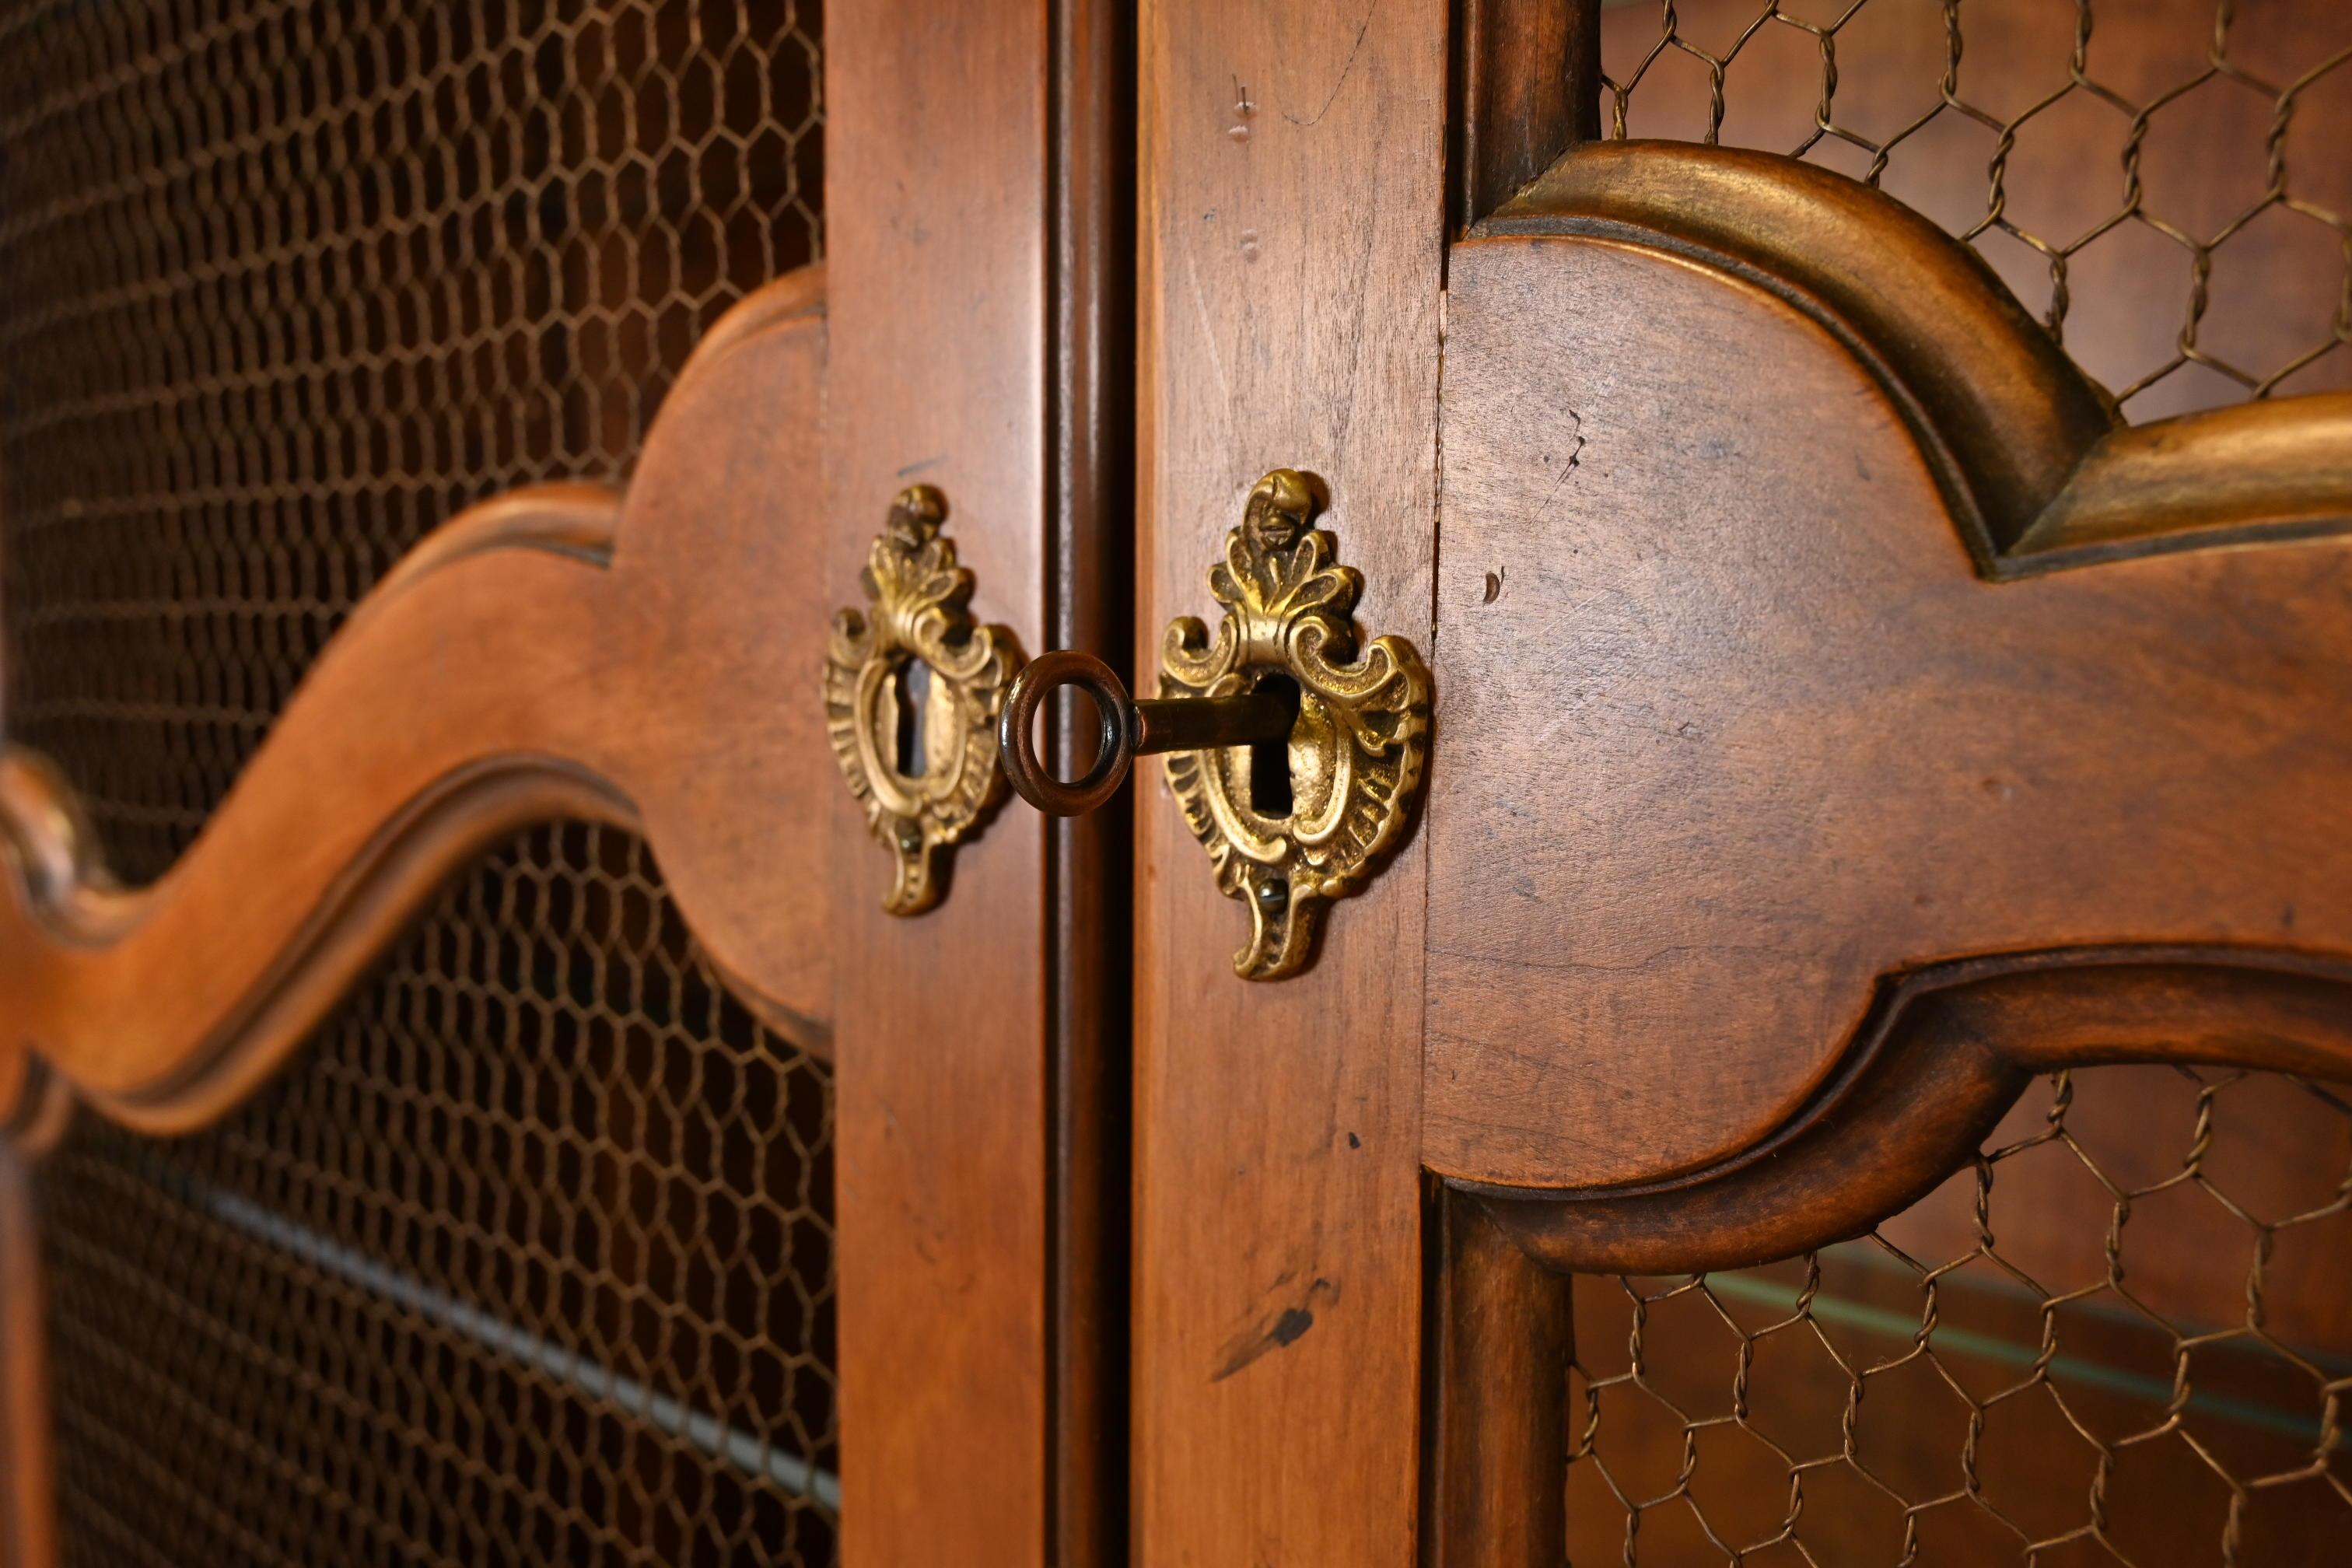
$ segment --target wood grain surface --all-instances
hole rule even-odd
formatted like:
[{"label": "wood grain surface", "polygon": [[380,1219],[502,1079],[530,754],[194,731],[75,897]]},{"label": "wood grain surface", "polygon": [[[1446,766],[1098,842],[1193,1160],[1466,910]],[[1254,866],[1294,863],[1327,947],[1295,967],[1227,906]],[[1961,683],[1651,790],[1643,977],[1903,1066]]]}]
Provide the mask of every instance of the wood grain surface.
[{"label": "wood grain surface", "polygon": [[[2022,320],[1957,247],[1878,196],[1847,186],[1825,213],[1799,177],[1694,147],[1650,162],[1652,183],[1712,162],[1731,172],[1711,200],[1755,195],[1759,222],[1703,201],[1550,224],[1527,223],[1454,251],[1444,407],[1444,532],[1436,658],[1444,712],[1432,764],[1427,1160],[1454,1178],[1549,1189],[1654,1183],[1724,1160],[1791,1121],[1856,1041],[1883,978],[1969,957],[2155,944],[2352,956],[2352,400],[2331,395],[2125,435],[2091,426]],[[1867,266],[1921,286],[1862,303]],[[2046,520],[2063,496],[2097,528]],[[1897,265],[1942,246],[1947,265]]]},{"label": "wood grain surface", "polygon": [[1597,10],[1583,0],[1460,0],[1451,41],[1453,80],[1448,154],[1449,232],[1456,236],[1485,217],[1548,168],[1568,147],[1600,136],[1600,28]]},{"label": "wood grain surface", "polygon": [[1437,1262],[1433,1432],[1427,1568],[1559,1568],[1566,1561],[1565,1516],[1559,1501],[1570,1436],[1566,1405],[1574,1345],[1569,1276],[1536,1256],[1489,1215],[1480,1199],[1457,1190],[1446,1190],[1437,1203],[1441,1245]]},{"label": "wood grain surface", "polygon": [[[844,1465],[843,1559],[850,1563],[1034,1564],[1045,1560],[1049,1529],[1048,879],[1043,826],[1034,812],[1002,810],[958,850],[942,903],[915,921],[888,917],[879,904],[887,859],[837,783],[819,826],[839,847],[833,868]],[[1048,270],[1050,6],[1035,0],[945,7],[888,0],[827,15],[827,245],[833,286],[827,419],[829,552],[810,566],[839,603],[852,603],[867,550],[898,489],[919,479],[945,494],[948,532],[975,580],[973,610],[1034,652],[1048,624]]]},{"label": "wood grain surface", "polygon": [[14,1568],[50,1568],[58,1560],[55,1511],[55,1466],[48,1438],[50,1417],[48,1371],[42,1350],[45,1294],[41,1282],[37,1225],[29,1171],[24,1154],[0,1140],[0,1367],[6,1374],[0,1382],[0,1559]]},{"label": "wood grain surface", "polygon": [[1106,601],[1106,333],[1120,291],[1106,128],[1121,82],[1103,8],[1009,2],[958,8],[866,7],[835,19],[827,33],[828,247],[840,292],[829,342],[824,274],[814,268],[757,293],[716,326],[668,396],[625,498],[577,486],[521,492],[457,518],[400,564],[329,647],[195,847],[153,888],[125,895],[91,859],[70,792],[29,754],[0,761],[0,825],[14,874],[0,921],[0,1102],[27,1135],[55,1127],[61,1083],[125,1122],[171,1131],[215,1117],[282,1062],[443,879],[508,829],[558,816],[641,828],[706,952],[748,1003],[796,1043],[835,1058],[846,1552],[856,1561],[921,1562],[949,1540],[966,1562],[1100,1561],[1114,1548],[1117,1444],[1096,1439],[1118,1408],[1101,1199],[1104,978],[1125,942],[1097,934],[1049,955],[1049,913],[1099,904],[1110,836],[1074,834],[1050,858],[1034,817],[999,816],[962,855],[946,908],[919,921],[882,914],[888,860],[865,832],[826,746],[816,679],[832,613],[859,598],[858,574],[894,492],[919,476],[947,492],[951,536],[980,582],[979,608],[1034,647],[1049,622],[1093,625]]},{"label": "wood grain surface", "polygon": [[[1421,1298],[1419,1078],[1423,848],[1411,838],[1365,894],[1334,907],[1313,969],[1277,984],[1250,984],[1231,973],[1247,916],[1216,890],[1206,858],[1154,769],[1136,787],[1138,1175],[1134,1327],[1135,1542],[1143,1564],[1411,1563],[1415,1554]],[[1322,479],[1339,560],[1363,573],[1362,626],[1423,641],[1429,628],[1447,8],[1434,0],[1337,6],[1149,4],[1141,20],[1138,669],[1150,670],[1167,620],[1213,609],[1205,579],[1258,476],[1287,464]]]}]

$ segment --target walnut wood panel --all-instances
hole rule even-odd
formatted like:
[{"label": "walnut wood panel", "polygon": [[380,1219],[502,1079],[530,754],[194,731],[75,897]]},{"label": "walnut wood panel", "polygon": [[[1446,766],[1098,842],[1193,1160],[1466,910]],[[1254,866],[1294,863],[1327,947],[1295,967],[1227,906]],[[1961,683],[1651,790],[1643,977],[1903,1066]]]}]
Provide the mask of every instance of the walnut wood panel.
[{"label": "walnut wood panel", "polygon": [[1428,1161],[1455,1178],[1551,1189],[1652,1183],[1717,1163],[1790,1124],[1851,1055],[1882,978],[1977,956],[2150,944],[2352,955],[2352,848],[2338,818],[2352,781],[2352,401],[2333,395],[2122,434],[2102,401],[1963,249],[1888,199],[1777,158],[1635,143],[1576,152],[1453,255],[1445,401],[1444,545],[1436,658],[1446,710],[1432,763]]},{"label": "walnut wood panel", "polygon": [[[1407,1563],[1415,1554],[1421,1268],[1419,1065],[1423,855],[1411,838],[1367,892],[1333,909],[1313,969],[1276,984],[1248,984],[1231,973],[1239,911],[1223,896],[1156,769],[1136,789],[1138,1175],[1134,1327],[1135,1538],[1145,1563]],[[1138,668],[1150,669],[1159,627],[1211,607],[1205,576],[1255,479],[1284,464],[1320,476],[1331,501],[1322,520],[1367,584],[1359,621],[1419,639],[1429,623],[1447,11],[1440,0],[1346,6],[1223,3],[1147,5],[1141,22]]]},{"label": "walnut wood panel", "polygon": [[[855,817],[824,743],[814,675],[832,609],[848,600],[891,493],[918,474],[944,489],[985,610],[1035,643],[1047,617],[1099,614],[1099,572],[1066,568],[1105,538],[1102,341],[1117,299],[1102,258],[1113,214],[1094,203],[1105,177],[1070,154],[1116,111],[1107,21],[1097,7],[1008,4],[918,16],[867,9],[836,20],[827,49],[839,331],[829,344],[820,273],[770,287],[719,323],[669,395],[625,499],[577,486],[522,492],[451,521],[384,582],[329,648],[195,847],[152,889],[126,895],[91,860],[71,797],[36,757],[11,756],[0,775],[15,897],[0,912],[0,1089],[22,1131],[52,1125],[59,1080],[124,1121],[170,1131],[215,1116],[281,1061],[454,866],[513,824],[562,814],[641,827],[705,949],[767,1021],[821,1051],[842,1018],[838,1119],[848,1552],[855,1560],[916,1561],[943,1539],[988,1543],[967,1560],[1028,1563],[1098,1561],[1115,1527],[1103,1445],[1047,1420],[1094,1421],[1107,1406],[1100,1227],[1047,1258],[1048,1183],[1091,1183],[1100,1124],[1075,1136],[1056,1085],[1098,1093],[1101,1031],[1078,1038],[1076,1014],[1099,1011],[1103,941],[1062,955],[1063,1033],[1047,1020],[1047,865],[1035,821],[1006,816],[964,855],[957,898],[927,921],[888,921],[878,909],[886,860]],[[1066,900],[1100,874],[1103,837],[1066,845],[1053,867]],[[1048,452],[1060,468],[1056,539],[1046,527]],[[1049,181],[1062,181],[1059,226],[1045,222]],[[1063,308],[1049,335],[1045,300],[1057,279]]]},{"label": "walnut wood panel", "polygon": [[47,1568],[57,1561],[53,1460],[48,1441],[49,1410],[47,1373],[41,1351],[43,1303],[36,1221],[26,1157],[20,1151],[0,1142],[0,1368],[6,1372],[0,1383],[0,1560],[16,1568]]},{"label": "walnut wood panel", "polygon": [[[1054,1133],[1046,956],[1053,911],[1044,828],[1034,812],[1003,810],[958,852],[946,899],[919,921],[883,914],[874,858],[844,854],[835,864],[836,1034],[844,1430],[860,1445],[845,1462],[844,1558],[852,1563],[1034,1563],[1045,1560],[1055,1476],[1049,1447],[1049,1374],[1063,1319],[1049,1310],[1048,1171]],[[1048,522],[1049,421],[1054,7],[1036,0],[945,7],[888,0],[835,10],[827,19],[828,255],[834,282],[827,442],[834,545],[824,575],[847,592],[893,492],[917,479],[944,492],[950,532],[976,580],[975,614],[1012,627],[1024,651],[1042,647],[1054,597]],[[845,845],[864,834],[845,795],[835,801],[831,833]]]},{"label": "walnut wood panel", "polygon": [[467,857],[519,824],[563,814],[642,825],[707,949],[761,1011],[797,1041],[822,1049],[830,1002],[824,905],[804,890],[825,862],[818,802],[837,793],[807,671],[830,609],[823,585],[793,557],[816,549],[819,395],[824,350],[822,272],[812,268],[767,287],[731,311],[683,373],[648,441],[625,499],[575,485],[529,489],[461,514],[431,537],[372,594],[320,660],[197,844],[163,879],[137,893],[119,892],[89,855],[70,795],[37,757],[15,752],[0,768],[0,837],[10,849],[10,896],[0,907],[0,1088],[21,1111],[33,1060],[127,1123],[168,1131],[213,1117],[282,1060],[427,895]]}]

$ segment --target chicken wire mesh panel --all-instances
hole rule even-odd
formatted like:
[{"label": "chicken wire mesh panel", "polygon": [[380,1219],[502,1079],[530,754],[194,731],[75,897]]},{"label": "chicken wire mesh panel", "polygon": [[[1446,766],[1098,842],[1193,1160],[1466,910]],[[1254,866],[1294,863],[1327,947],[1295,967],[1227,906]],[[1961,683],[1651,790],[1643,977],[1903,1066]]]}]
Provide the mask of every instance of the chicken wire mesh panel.
[{"label": "chicken wire mesh panel", "polygon": [[113,872],[133,884],[157,877],[192,839],[327,638],[373,583],[421,535],[464,505],[523,482],[621,473],[692,344],[730,302],[819,253],[822,125],[819,9],[804,0],[0,0],[0,615],[8,637],[10,732],[54,756],[82,792]]},{"label": "chicken wire mesh panel", "polygon": [[1623,0],[1602,12],[1603,132],[1761,148],[1825,164],[1885,189],[1974,246],[2084,369],[2140,420],[2271,395],[2352,387],[2352,8],[2332,0]]},{"label": "chicken wire mesh panel", "polygon": [[59,1502],[67,1566],[227,1564],[831,1564],[838,1496],[829,1068],[766,1030],[723,990],[694,948],[639,840],[577,824],[532,833],[449,894],[282,1079],[215,1127],[180,1141],[142,1138],[86,1117],[37,1177],[51,1332]]},{"label": "chicken wire mesh panel", "polygon": [[1585,1278],[1577,1281],[1567,1501],[1575,1564],[2130,1564],[2132,1568],[2336,1562],[2352,1538],[2352,1458],[2344,1431],[2352,1386],[2352,1111],[2341,1089],[2290,1077],[2168,1067],[2111,1067],[2058,1077],[2014,1109],[1971,1166],[1867,1237],[1763,1268],[1676,1279]]}]

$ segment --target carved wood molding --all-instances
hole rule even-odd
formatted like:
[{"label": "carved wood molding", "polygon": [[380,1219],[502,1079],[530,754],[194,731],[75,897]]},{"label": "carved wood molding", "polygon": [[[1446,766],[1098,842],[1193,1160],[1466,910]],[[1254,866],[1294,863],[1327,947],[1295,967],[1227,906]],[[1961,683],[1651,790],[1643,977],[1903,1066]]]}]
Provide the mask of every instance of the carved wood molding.
[{"label": "carved wood molding", "polygon": [[806,268],[747,297],[713,329],[672,386],[625,497],[580,484],[533,488],[474,508],[436,531],[375,587],[323,653],[196,844],[152,887],[123,891],[97,862],[73,793],[42,759],[18,749],[0,757],[0,841],[9,875],[0,906],[0,1110],[24,1134],[56,1121],[58,1083],[127,1124],[181,1131],[219,1115],[282,1063],[447,877],[509,832],[562,816],[642,828],[709,956],[762,1017],[804,1047],[823,1049],[829,997],[820,902],[778,890],[822,885],[826,785],[821,719],[806,692],[825,616],[810,556],[822,553],[819,410],[824,354],[822,269]]},{"label": "carved wood molding", "polygon": [[2132,428],[1973,250],[1905,205],[1834,171],[1764,153],[1678,142],[1594,142],[1573,149],[1473,231],[1476,237],[1550,237],[1616,239],[1672,254],[1755,284],[1804,312],[1854,355],[1902,411],[1981,571],[2005,577],[2152,550],[2342,531],[2352,527],[2352,393],[2253,403]]},{"label": "carved wood molding", "polygon": [[1679,1269],[1780,1255],[1868,1226],[1962,1160],[2031,1072],[2068,1060],[2182,1053],[2352,1073],[2352,1054],[2318,1005],[2352,969],[2352,395],[2309,395],[2130,427],[1969,249],[1880,193],[1790,159],[1684,144],[1610,143],[1576,148],[1454,248],[1449,297],[1432,843],[1424,1160],[1562,1267]]},{"label": "carved wood molding", "polygon": [[1780,1258],[1859,1235],[1927,1194],[1969,1161],[2036,1074],[2131,1060],[2230,1065],[2339,1079],[2352,1077],[2352,966],[2280,951],[2124,949],[2006,956],[1935,967],[1888,983],[1861,1037],[1811,1106],[1771,1135],[1706,1170],[1652,1184],[1540,1196],[1465,1184],[1532,1257],[1559,1270],[1669,1274],[1744,1267]]}]

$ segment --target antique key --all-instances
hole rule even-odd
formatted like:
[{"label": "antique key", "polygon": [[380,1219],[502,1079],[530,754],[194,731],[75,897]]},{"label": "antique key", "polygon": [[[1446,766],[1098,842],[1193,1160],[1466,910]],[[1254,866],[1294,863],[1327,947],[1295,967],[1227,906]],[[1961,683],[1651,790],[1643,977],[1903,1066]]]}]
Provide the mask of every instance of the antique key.
[{"label": "antique key", "polygon": [[[1137,756],[1215,748],[1287,737],[1298,712],[1295,688],[1284,682],[1226,697],[1135,700],[1111,668],[1087,653],[1065,648],[1042,655],[1014,677],[998,721],[1001,765],[1016,793],[1049,816],[1075,816],[1096,810],[1118,790]],[[1066,685],[1087,691],[1099,718],[1097,755],[1084,775],[1067,783],[1055,777],[1035,752],[1033,718],[1048,694]]]}]

